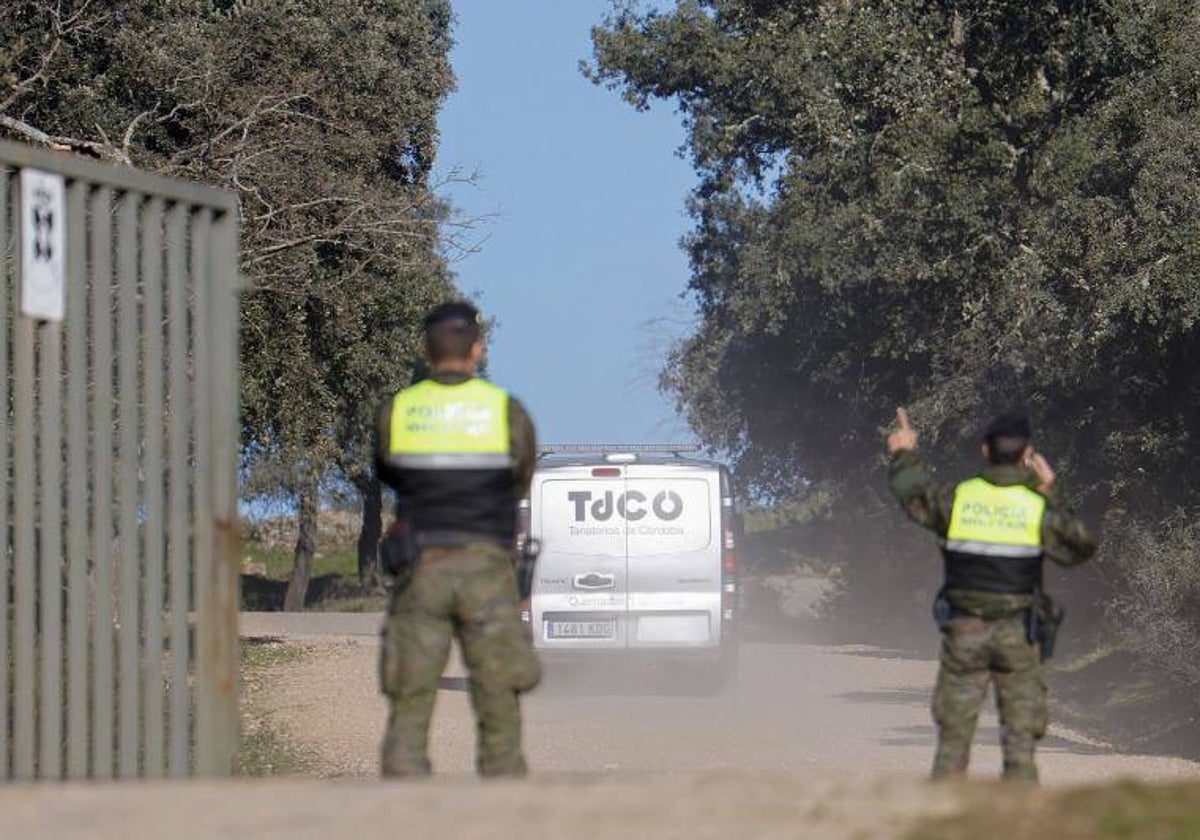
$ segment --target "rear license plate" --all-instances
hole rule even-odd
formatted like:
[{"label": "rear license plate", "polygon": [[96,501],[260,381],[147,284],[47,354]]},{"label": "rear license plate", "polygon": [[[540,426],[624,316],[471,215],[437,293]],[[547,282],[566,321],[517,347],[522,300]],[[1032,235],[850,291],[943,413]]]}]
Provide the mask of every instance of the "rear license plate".
[{"label": "rear license plate", "polygon": [[546,621],[546,637],[554,639],[567,639],[571,638],[588,639],[611,639],[616,637],[616,622],[612,620],[601,620],[599,621]]}]

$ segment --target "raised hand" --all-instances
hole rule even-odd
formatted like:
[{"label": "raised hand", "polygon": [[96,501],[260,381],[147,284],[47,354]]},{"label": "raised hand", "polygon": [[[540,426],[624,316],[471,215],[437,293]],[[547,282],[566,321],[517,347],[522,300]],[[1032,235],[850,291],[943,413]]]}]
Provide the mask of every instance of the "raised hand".
[{"label": "raised hand", "polygon": [[1031,449],[1026,459],[1026,463],[1036,474],[1039,480],[1036,489],[1043,494],[1047,493],[1053,485],[1056,479],[1056,474],[1046,458],[1041,454]]},{"label": "raised hand", "polygon": [[896,429],[887,436],[886,443],[889,453],[894,454],[900,451],[907,451],[916,450],[918,443],[918,433],[912,427],[906,410],[902,407],[898,407],[896,411]]}]

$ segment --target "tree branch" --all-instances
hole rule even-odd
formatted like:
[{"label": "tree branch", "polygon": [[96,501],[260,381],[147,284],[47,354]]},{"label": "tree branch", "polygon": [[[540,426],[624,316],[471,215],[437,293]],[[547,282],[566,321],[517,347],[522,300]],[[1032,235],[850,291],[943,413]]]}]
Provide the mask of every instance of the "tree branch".
[{"label": "tree branch", "polygon": [[0,114],[0,125],[49,148],[56,151],[68,151],[83,154],[100,159],[109,160],[131,166],[130,160],[126,154],[108,142],[102,143],[57,135],[50,135],[25,122],[5,114]]}]

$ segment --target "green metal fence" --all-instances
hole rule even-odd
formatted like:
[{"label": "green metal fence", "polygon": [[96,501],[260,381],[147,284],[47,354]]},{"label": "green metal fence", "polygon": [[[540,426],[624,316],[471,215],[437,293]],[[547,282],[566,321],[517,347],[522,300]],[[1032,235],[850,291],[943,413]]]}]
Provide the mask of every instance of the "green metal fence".
[{"label": "green metal fence", "polygon": [[[0,142],[0,366],[6,385],[0,405],[0,736],[0,779],[100,779],[229,773],[237,743],[237,575],[236,496],[237,385],[237,206],[230,193],[14,144]],[[56,300],[54,278],[61,280],[61,321],[44,302]]]}]

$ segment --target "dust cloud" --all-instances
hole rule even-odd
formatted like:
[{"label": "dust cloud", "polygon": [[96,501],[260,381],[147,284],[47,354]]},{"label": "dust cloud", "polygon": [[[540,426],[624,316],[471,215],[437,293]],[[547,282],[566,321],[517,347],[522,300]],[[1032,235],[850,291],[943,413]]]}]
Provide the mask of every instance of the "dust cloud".
[{"label": "dust cloud", "polygon": [[[702,773],[829,775],[834,778],[865,779],[894,774],[919,781],[925,777],[933,753],[934,730],[927,707],[937,662],[919,652],[877,646],[818,643],[804,635],[811,622],[797,622],[789,630],[744,628],[747,636],[728,684],[718,691],[694,663],[658,658],[643,660],[546,658],[544,684],[523,699],[525,748],[534,780],[655,777]],[[304,654],[273,669],[253,701],[271,724],[286,729],[287,737],[323,757],[317,776],[367,779],[377,777],[379,744],[387,709],[376,685],[378,641],[372,627],[358,635],[297,640]],[[1116,754],[1106,745],[1065,729],[1054,729],[1040,753],[1044,780],[1051,785],[1128,775],[1163,779],[1200,772],[1198,765],[1178,759]],[[441,683],[431,733],[431,754],[436,776],[452,779],[473,778],[475,730],[464,669],[454,656]],[[991,710],[982,717],[971,771],[982,779],[997,776],[1000,766],[999,731]],[[364,616],[359,621],[368,626],[379,618]]]}]

